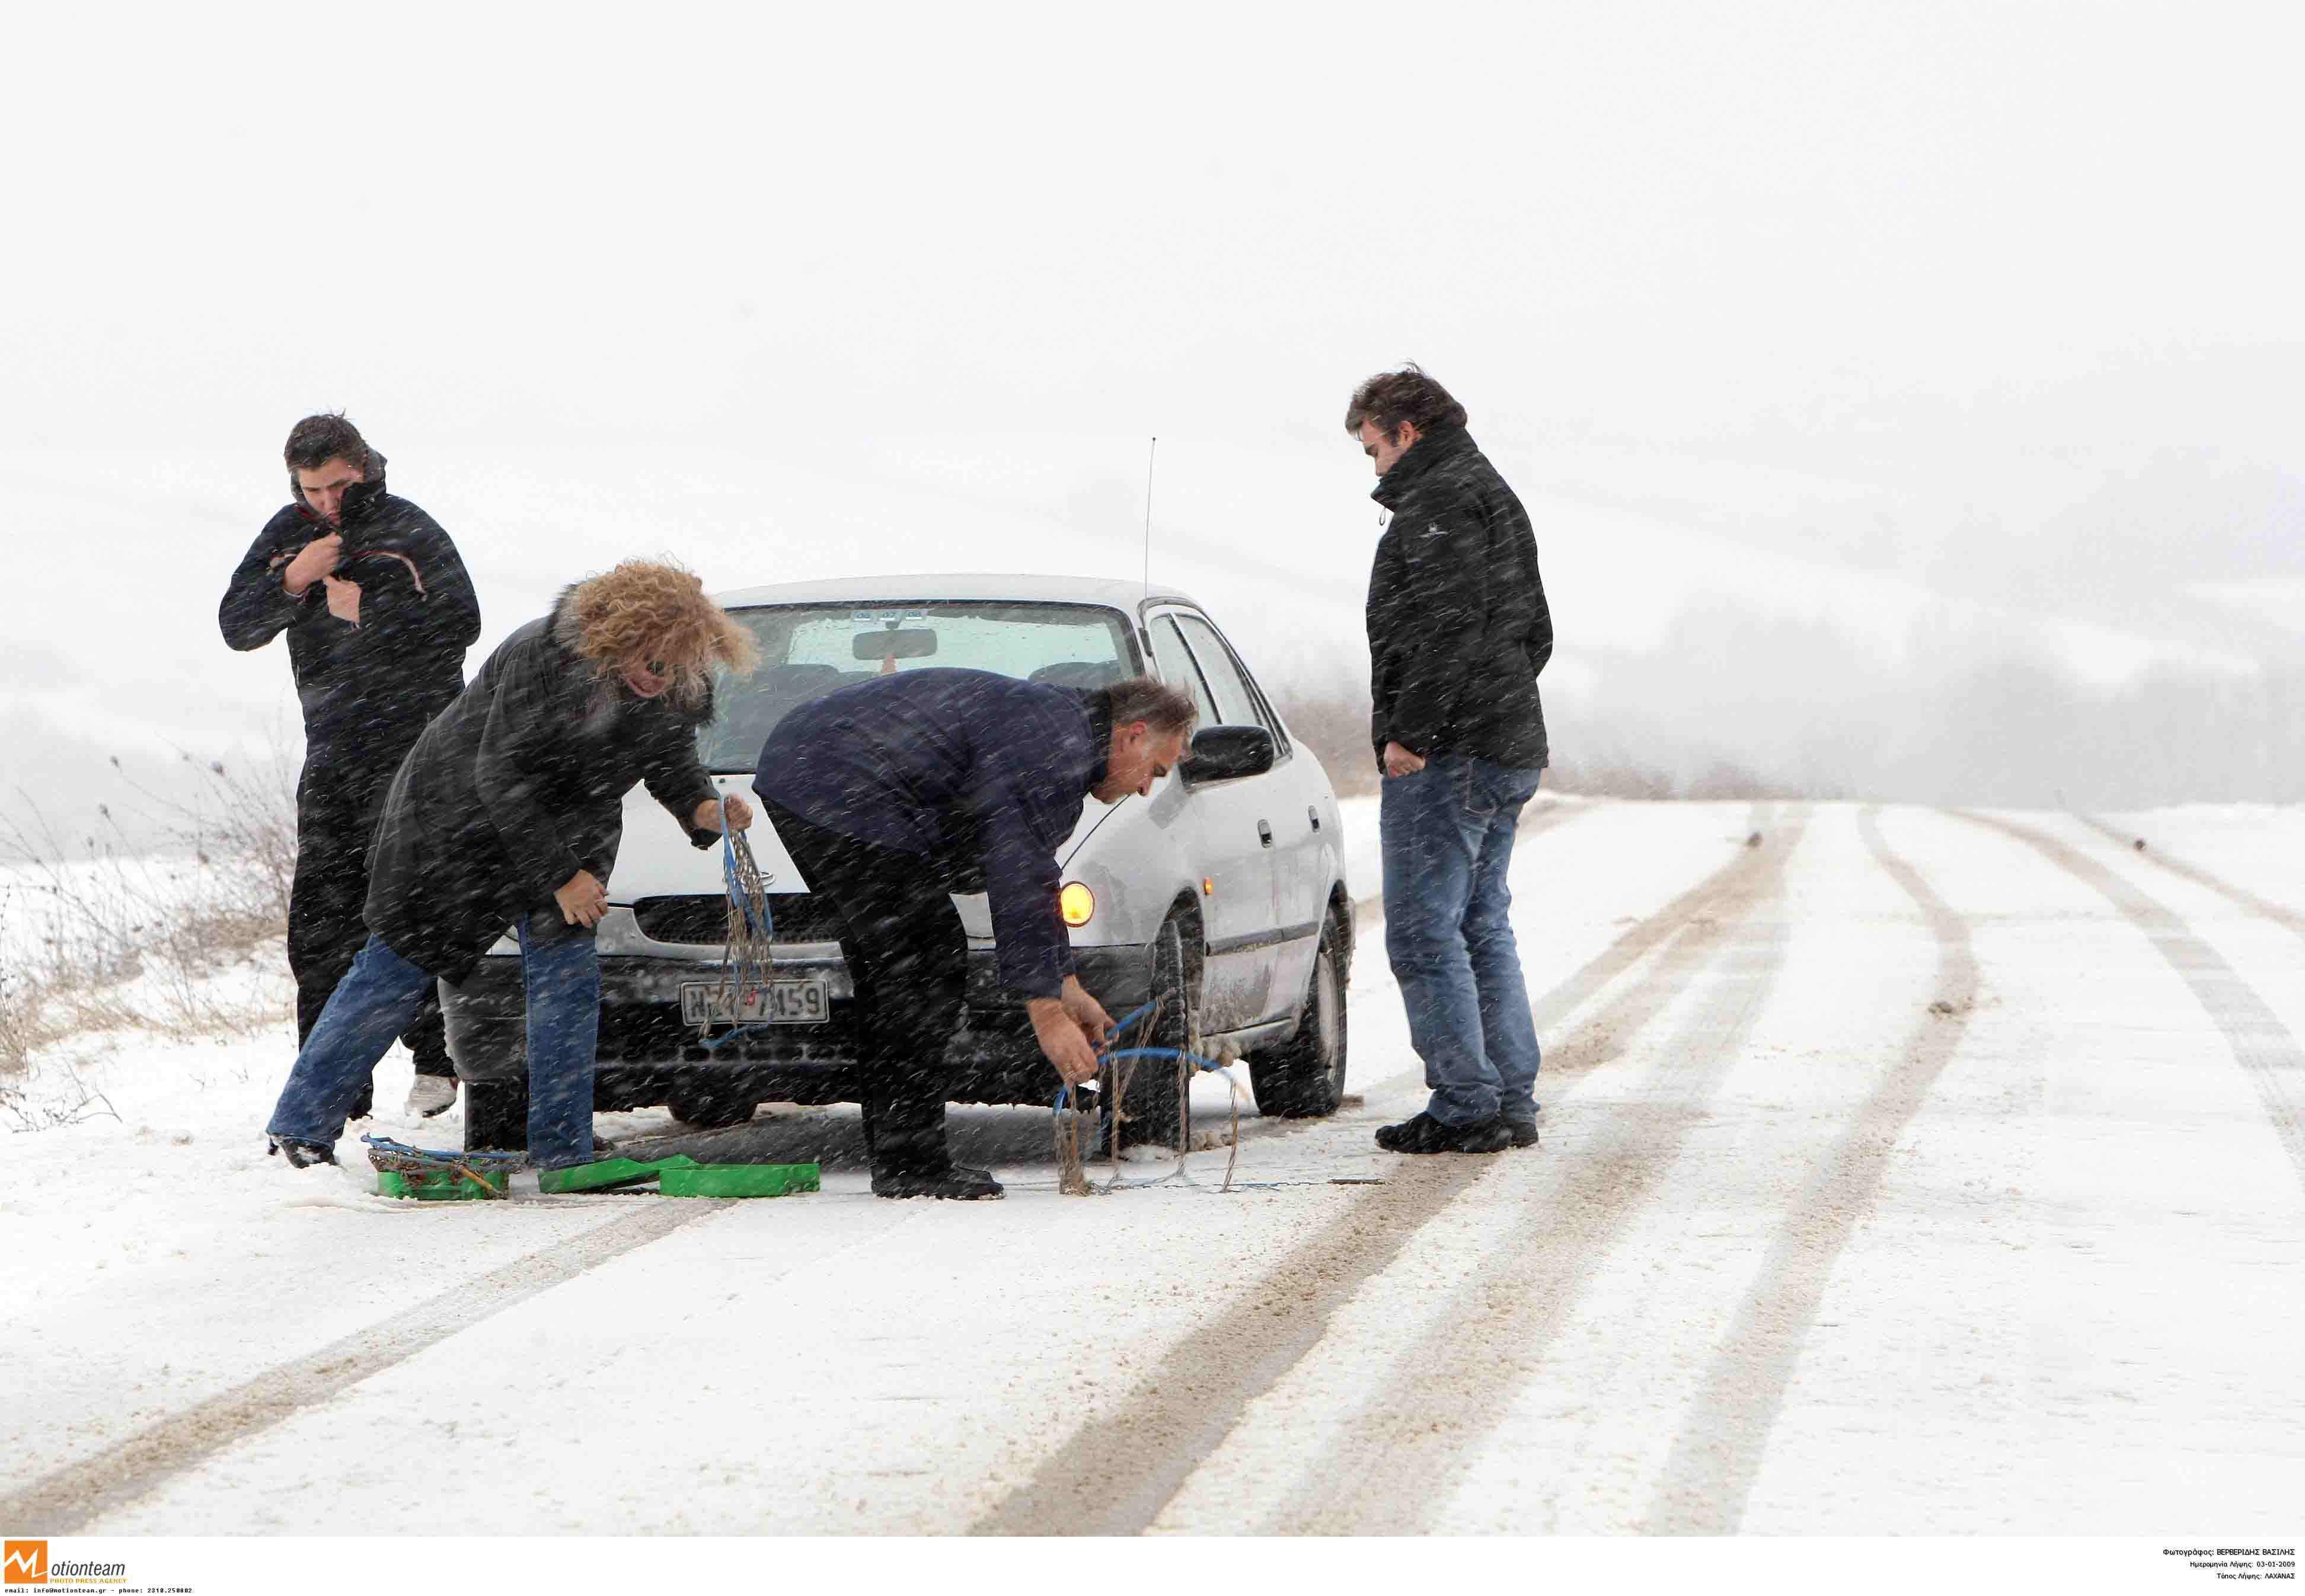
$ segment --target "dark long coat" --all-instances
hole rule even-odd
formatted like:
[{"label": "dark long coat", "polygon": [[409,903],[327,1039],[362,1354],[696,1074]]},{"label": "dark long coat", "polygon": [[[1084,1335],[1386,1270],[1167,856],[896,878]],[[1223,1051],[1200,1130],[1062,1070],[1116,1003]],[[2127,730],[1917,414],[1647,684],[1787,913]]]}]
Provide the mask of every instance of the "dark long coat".
[{"label": "dark long coat", "polygon": [[1515,495],[1462,428],[1438,428],[1419,438],[1380,480],[1372,497],[1392,512],[1374,564],[1365,614],[1372,663],[1372,742],[1382,767],[1383,747],[1391,740],[1422,756],[1459,753],[1521,768],[1544,768],[1550,753],[1537,680],[1553,649],[1553,629],[1529,518]]},{"label": "dark long coat", "polygon": [[493,652],[468,687],[430,723],[401,765],[385,801],[369,856],[368,926],[401,956],[455,985],[517,917],[545,904],[582,869],[606,881],[621,842],[622,797],[642,781],[701,849],[720,839],[691,825],[697,805],[719,796],[695,751],[694,732],[711,717],[710,706],[684,711],[668,698],[638,699],[616,676],[603,677],[579,653],[570,590],[565,590],[549,615],[520,627]]}]

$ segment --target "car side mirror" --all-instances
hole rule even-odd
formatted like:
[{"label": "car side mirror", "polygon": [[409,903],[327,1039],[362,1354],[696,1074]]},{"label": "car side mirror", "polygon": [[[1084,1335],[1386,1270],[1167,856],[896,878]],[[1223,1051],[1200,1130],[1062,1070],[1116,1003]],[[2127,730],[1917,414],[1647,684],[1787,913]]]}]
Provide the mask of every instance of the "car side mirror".
[{"label": "car side mirror", "polygon": [[1260,726],[1227,725],[1206,727],[1194,734],[1187,756],[1178,768],[1187,784],[1195,785],[1260,775],[1271,771],[1278,755],[1272,734]]}]

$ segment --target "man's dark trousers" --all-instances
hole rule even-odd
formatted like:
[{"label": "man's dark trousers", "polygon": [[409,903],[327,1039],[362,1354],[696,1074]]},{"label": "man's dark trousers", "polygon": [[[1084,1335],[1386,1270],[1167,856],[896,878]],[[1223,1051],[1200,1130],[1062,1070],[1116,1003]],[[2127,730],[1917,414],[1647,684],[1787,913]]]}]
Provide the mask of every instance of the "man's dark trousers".
[{"label": "man's dark trousers", "polygon": [[[380,748],[349,749],[322,746],[309,747],[298,785],[298,848],[288,915],[287,955],[296,982],[300,1049],[370,933],[362,915],[368,887],[367,854],[380,805],[402,756],[415,739],[414,730],[404,736],[382,739]],[[428,999],[401,1039],[414,1057],[417,1074],[454,1078],[437,993]],[[370,1093],[364,1092],[353,1109],[356,1118],[370,1111]]]},{"label": "man's dark trousers", "polygon": [[940,1173],[948,1166],[943,1120],[952,1077],[944,1056],[961,1018],[965,996],[966,935],[939,872],[925,857],[846,837],[764,800],[765,814],[816,898],[834,904],[844,921],[841,950],[855,983],[858,1014],[864,1132],[876,1173]]}]

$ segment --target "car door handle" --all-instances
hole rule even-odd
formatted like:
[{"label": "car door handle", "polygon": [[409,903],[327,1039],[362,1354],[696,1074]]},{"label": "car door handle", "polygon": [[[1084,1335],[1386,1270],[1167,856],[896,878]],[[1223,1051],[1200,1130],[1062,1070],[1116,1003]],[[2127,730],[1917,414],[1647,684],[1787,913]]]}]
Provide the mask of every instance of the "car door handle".
[{"label": "car door handle", "polygon": [[1258,831],[1262,845],[1268,848],[1273,846],[1273,833],[1269,821],[1261,819],[1258,823]]}]

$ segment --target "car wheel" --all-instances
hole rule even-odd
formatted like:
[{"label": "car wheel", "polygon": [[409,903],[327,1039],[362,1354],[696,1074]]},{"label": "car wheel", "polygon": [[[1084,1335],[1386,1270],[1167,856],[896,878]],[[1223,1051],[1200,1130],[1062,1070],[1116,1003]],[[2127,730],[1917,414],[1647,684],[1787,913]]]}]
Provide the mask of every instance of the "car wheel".
[{"label": "car wheel", "polygon": [[670,1096],[666,1106],[674,1118],[698,1128],[720,1129],[747,1123],[754,1116],[758,1100],[721,1091],[700,1089]]},{"label": "car wheel", "polygon": [[[1183,1049],[1190,1046],[1201,997],[1198,920],[1182,911],[1172,913],[1161,927],[1155,941],[1152,993],[1164,998],[1158,1023],[1143,1045]],[[1173,1060],[1152,1058],[1135,1060],[1118,1129],[1120,1149],[1152,1144],[1174,1149],[1181,1144],[1183,1131],[1178,1069]]]},{"label": "car wheel", "polygon": [[1323,922],[1298,1034],[1290,1042],[1249,1060],[1253,1090],[1260,1114],[1281,1117],[1323,1117],[1336,1113],[1344,1094],[1348,1054],[1348,1023],[1342,964],[1339,952],[1341,938],[1333,910]]},{"label": "car wheel", "polygon": [[490,1150],[523,1150],[527,1148],[528,1083],[524,1079],[515,1078],[466,1082],[462,1086],[464,1100],[464,1149],[468,1151]]}]

